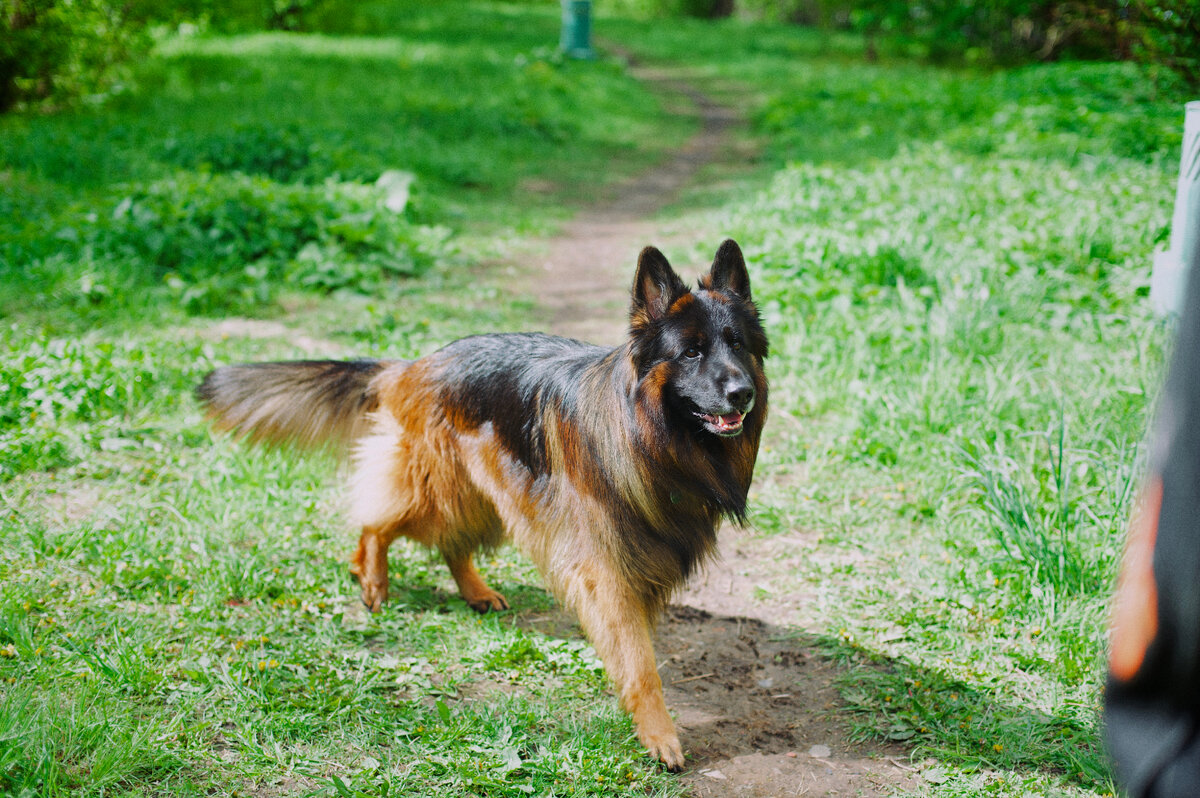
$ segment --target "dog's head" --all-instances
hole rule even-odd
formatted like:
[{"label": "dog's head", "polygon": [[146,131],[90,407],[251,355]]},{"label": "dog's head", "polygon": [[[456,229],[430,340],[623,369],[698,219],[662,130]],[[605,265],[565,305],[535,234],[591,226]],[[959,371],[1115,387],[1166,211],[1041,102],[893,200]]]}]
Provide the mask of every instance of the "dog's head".
[{"label": "dog's head", "polygon": [[664,410],[675,420],[684,420],[698,431],[726,438],[740,435],[747,419],[758,405],[765,403],[766,384],[761,367],[769,346],[751,295],[749,278],[740,248],[733,240],[727,240],[719,247],[709,272],[700,278],[697,291],[689,290],[659,250],[648,246],[640,255],[634,284],[631,312],[631,350],[639,381],[661,395]]}]

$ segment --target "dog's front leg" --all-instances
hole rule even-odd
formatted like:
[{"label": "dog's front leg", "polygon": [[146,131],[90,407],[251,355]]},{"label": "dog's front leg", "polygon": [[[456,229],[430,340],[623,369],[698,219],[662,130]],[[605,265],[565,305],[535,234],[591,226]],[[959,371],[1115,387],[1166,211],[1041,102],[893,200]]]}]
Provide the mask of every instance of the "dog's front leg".
[{"label": "dog's front leg", "polygon": [[652,755],[660,760],[672,771],[683,770],[684,756],[674,724],[667,711],[653,650],[649,612],[642,604],[624,593],[616,579],[603,580],[590,576],[584,578],[577,605],[579,620],[618,689],[622,707],[632,715],[639,739]]}]

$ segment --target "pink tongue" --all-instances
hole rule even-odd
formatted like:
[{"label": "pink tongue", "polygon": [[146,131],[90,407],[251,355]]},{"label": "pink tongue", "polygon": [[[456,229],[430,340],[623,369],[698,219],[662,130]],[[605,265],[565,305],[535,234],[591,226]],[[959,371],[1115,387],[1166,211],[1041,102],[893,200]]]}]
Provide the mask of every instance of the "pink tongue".
[{"label": "pink tongue", "polygon": [[727,415],[717,416],[717,425],[722,428],[734,428],[742,423],[743,415],[739,413],[734,413]]}]

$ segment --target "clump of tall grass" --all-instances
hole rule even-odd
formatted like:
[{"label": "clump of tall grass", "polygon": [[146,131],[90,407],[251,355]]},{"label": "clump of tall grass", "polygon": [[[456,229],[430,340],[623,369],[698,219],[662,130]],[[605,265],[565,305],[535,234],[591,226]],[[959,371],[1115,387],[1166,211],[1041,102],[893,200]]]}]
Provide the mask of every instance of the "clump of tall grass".
[{"label": "clump of tall grass", "polygon": [[1061,414],[1057,422],[1044,432],[1024,436],[1030,443],[1021,461],[995,446],[978,451],[962,451],[966,482],[976,495],[984,522],[1009,565],[1024,572],[1029,581],[1044,585],[1061,595],[1104,595],[1112,583],[1113,571],[1126,520],[1130,514],[1139,464],[1136,451],[1114,450],[1102,453],[1073,448],[1069,445],[1067,420]]}]

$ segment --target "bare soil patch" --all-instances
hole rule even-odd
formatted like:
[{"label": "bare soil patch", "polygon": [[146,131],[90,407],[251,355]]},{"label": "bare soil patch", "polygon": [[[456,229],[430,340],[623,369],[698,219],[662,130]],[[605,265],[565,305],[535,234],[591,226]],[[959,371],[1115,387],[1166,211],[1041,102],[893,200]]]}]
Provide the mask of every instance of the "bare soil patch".
[{"label": "bare soil patch", "polygon": [[[703,798],[773,798],[785,796],[889,796],[922,783],[916,768],[906,765],[907,755],[902,747],[852,741],[845,719],[837,712],[842,703],[835,683],[840,669],[822,650],[813,636],[795,627],[770,623],[746,615],[714,613],[690,604],[672,605],[660,622],[656,638],[656,652],[667,702],[675,718],[689,764],[682,778],[692,795]],[[557,637],[582,637],[582,632],[566,610],[525,614],[518,611],[513,620],[518,626]],[[518,692],[525,689],[498,681],[472,685],[463,695]],[[746,603],[745,610],[762,609]]]},{"label": "bare soil patch", "polygon": [[842,795],[885,796],[916,783],[915,774],[903,764],[903,750],[849,741],[845,723],[838,715],[837,666],[817,650],[810,638],[796,630],[740,615],[719,615],[685,604],[670,608],[660,627],[657,643],[666,698],[676,717],[682,741],[694,764],[683,777],[695,796],[739,796]]}]

